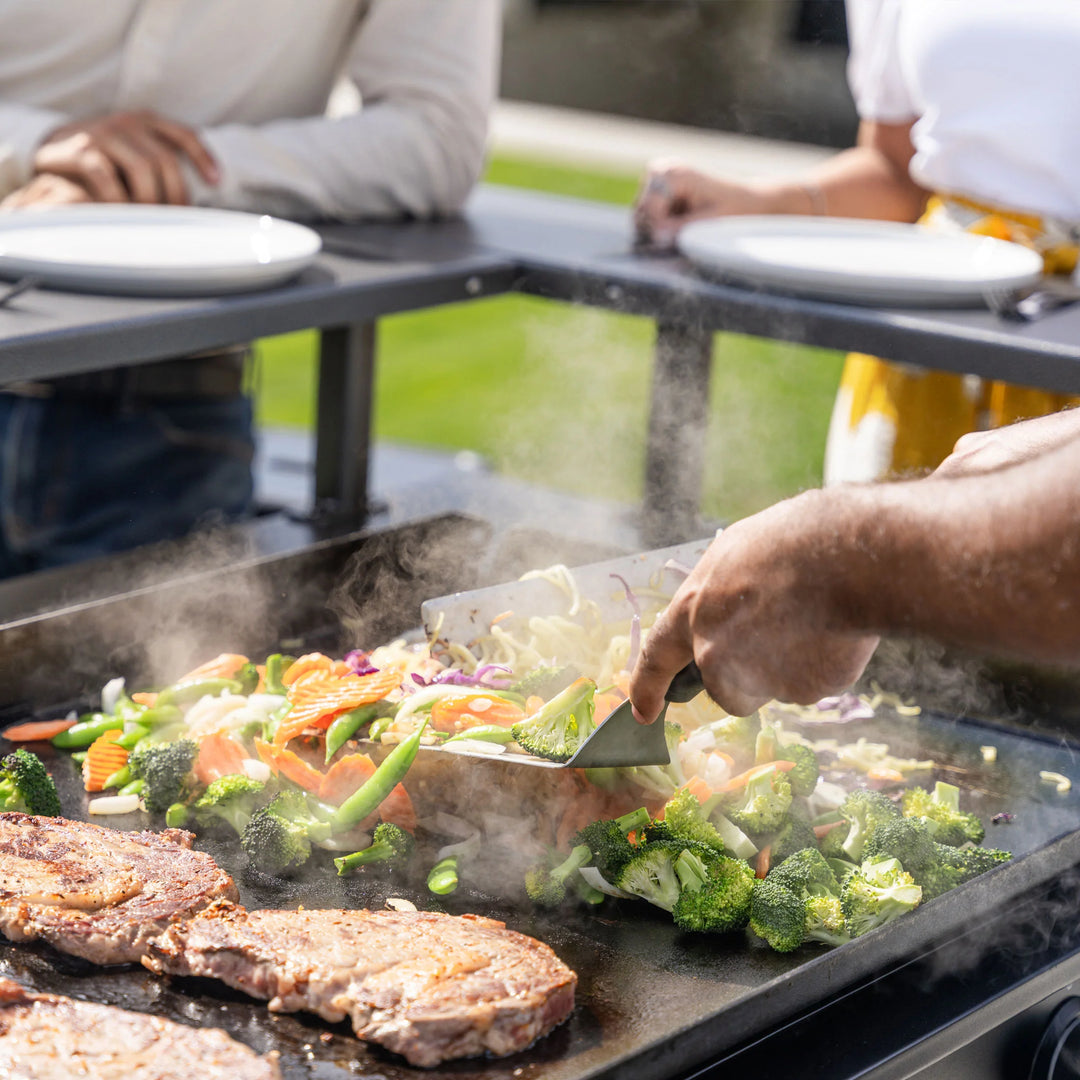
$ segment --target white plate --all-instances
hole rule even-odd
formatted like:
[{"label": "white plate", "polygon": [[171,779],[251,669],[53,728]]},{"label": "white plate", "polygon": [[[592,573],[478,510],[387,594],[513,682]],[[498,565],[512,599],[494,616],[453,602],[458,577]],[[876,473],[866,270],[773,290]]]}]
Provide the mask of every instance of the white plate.
[{"label": "white plate", "polygon": [[277,218],[217,209],[163,206],[98,204],[22,211],[0,215],[0,276],[12,279],[32,274],[48,286],[84,291],[163,296],[207,295],[253,290],[283,283],[309,265],[320,251],[321,239],[313,229]]},{"label": "white plate", "polygon": [[1040,255],[1018,244],[962,233],[938,233],[919,226],[888,222],[793,216],[740,216],[695,222],[684,227],[677,238],[680,251],[701,270],[736,282],[819,298],[861,303],[957,306],[983,303],[987,292],[1016,289],[1037,283],[1043,270]]}]

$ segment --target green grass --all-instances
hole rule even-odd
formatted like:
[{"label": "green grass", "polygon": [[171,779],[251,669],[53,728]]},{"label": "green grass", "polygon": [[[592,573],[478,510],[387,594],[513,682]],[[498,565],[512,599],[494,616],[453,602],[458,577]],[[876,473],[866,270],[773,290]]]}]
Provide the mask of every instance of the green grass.
[{"label": "green grass", "polygon": [[[640,497],[654,327],[649,321],[513,295],[385,318],[380,323],[375,419],[377,438],[427,447],[477,450],[504,474],[567,491],[631,501]],[[708,457],[703,505],[707,513],[726,519],[740,517],[820,481],[825,431],[841,362],[837,353],[734,335],[716,335]],[[257,417],[265,425],[310,426],[314,420],[316,334],[305,332],[261,341]],[[495,159],[488,169],[487,180],[630,205],[637,178],[528,161]]]}]

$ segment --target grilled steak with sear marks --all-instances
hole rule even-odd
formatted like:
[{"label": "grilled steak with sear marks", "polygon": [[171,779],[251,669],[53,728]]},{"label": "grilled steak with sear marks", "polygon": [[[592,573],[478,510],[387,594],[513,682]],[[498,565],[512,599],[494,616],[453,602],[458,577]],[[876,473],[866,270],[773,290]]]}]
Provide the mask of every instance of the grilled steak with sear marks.
[{"label": "grilled steak with sear marks", "polygon": [[415,1065],[432,1066],[449,1059],[488,1053],[503,1055],[520,1051],[564,1020],[572,1010],[577,976],[543,943],[505,928],[503,923],[485,918],[420,912],[317,910],[247,910],[223,902],[174,927],[152,943],[143,963],[154,971],[216,978],[255,997],[269,999],[271,1011],[309,1010],[334,1023],[349,1017],[358,1037],[385,1046]]},{"label": "grilled steak with sear marks", "polygon": [[99,964],[138,963],[149,940],[176,920],[193,915],[218,898],[238,899],[233,879],[206,854],[191,850],[193,835],[180,830],[128,833],[82,822],[10,812],[0,814],[0,930],[12,941],[44,940],[59,950]]},{"label": "grilled steak with sear marks", "polygon": [[281,1080],[275,1056],[263,1057],[217,1028],[197,1029],[149,1015],[49,994],[29,993],[12,981],[0,978],[0,1076],[68,1080],[74,1076],[95,1080]]}]

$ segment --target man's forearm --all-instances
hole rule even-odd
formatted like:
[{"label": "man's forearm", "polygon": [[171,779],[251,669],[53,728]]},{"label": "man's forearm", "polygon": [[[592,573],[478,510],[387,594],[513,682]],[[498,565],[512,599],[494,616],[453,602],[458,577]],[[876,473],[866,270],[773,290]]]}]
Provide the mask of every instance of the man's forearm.
[{"label": "man's forearm", "polygon": [[836,543],[834,593],[836,629],[925,635],[990,653],[1061,663],[1080,663],[1080,439],[987,477],[933,478],[907,483],[834,489],[835,502],[830,511]]}]

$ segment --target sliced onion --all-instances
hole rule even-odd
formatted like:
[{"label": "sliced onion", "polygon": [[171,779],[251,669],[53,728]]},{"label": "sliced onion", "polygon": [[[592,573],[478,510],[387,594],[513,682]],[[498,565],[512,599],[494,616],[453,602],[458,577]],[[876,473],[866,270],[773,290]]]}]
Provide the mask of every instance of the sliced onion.
[{"label": "sliced onion", "polygon": [[385,902],[387,907],[394,911],[415,912],[418,910],[415,904],[411,901],[405,898],[397,897],[388,897]]},{"label": "sliced onion", "polygon": [[709,753],[706,758],[706,767],[702,777],[712,790],[719,790],[731,776],[731,767],[728,761],[718,753]]},{"label": "sliced onion", "polygon": [[268,764],[260,760],[247,758],[242,761],[241,766],[243,774],[249,778],[258,782],[265,783],[269,781],[272,774],[272,770]]},{"label": "sliced onion", "polygon": [[580,875],[590,886],[607,895],[622,899],[634,899],[634,894],[627,892],[611,884],[604,878],[596,867],[588,866],[579,869]]},{"label": "sliced onion", "polygon": [[477,830],[476,826],[462,818],[441,810],[436,812],[431,821],[432,831],[441,834],[461,839],[472,836]]},{"label": "sliced onion", "polygon": [[110,714],[114,713],[120,697],[125,687],[125,680],[122,676],[107,682],[101,692],[101,708],[102,712]]},{"label": "sliced onion", "polygon": [[351,831],[345,834],[329,837],[323,840],[314,842],[314,846],[329,851],[350,853],[368,847],[372,842],[370,834],[358,833]]},{"label": "sliced onion", "polygon": [[480,847],[481,837],[479,830],[475,830],[469,837],[461,841],[443,846],[436,854],[436,862],[452,856],[463,856],[467,859],[473,857],[478,851]]},{"label": "sliced onion", "polygon": [[136,794],[108,796],[91,801],[88,806],[88,813],[94,815],[114,815],[127,814],[140,809],[140,796]]},{"label": "sliced onion", "polygon": [[451,753],[463,753],[470,754],[476,752],[489,755],[496,755],[506,752],[506,745],[479,739],[470,739],[444,743],[440,747],[443,751]]}]

